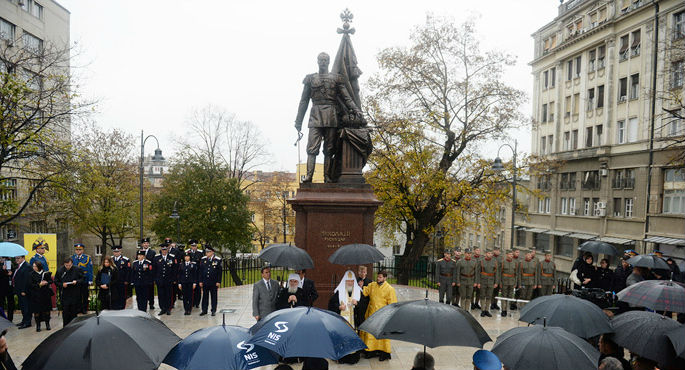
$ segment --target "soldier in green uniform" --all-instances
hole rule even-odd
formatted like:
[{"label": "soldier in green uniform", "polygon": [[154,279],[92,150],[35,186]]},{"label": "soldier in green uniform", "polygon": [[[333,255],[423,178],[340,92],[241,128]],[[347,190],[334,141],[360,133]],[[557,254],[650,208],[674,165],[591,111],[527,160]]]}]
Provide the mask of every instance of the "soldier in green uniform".
[{"label": "soldier in green uniform", "polygon": [[[531,251],[532,257],[532,259],[535,263],[538,269],[540,269],[541,261],[536,255],[536,250],[534,247]],[[540,288],[541,286],[539,285],[540,281],[538,279],[538,285],[533,289],[533,293],[531,297],[531,299],[537,298],[537,297],[541,295],[540,292]],[[538,278],[540,278],[540,276],[538,273]]]},{"label": "soldier in green uniform", "polygon": [[[517,270],[518,264],[513,258],[513,251],[509,249],[506,253],[506,258],[500,263],[500,275],[501,297],[514,298],[513,294],[514,288],[517,284]],[[507,317],[507,303],[506,301],[502,303],[501,317]]]},{"label": "soldier in green uniform", "polygon": [[549,295],[553,294],[553,290],[556,282],[556,264],[550,259],[552,258],[551,251],[547,250],[545,253],[545,259],[541,262],[540,267],[540,275],[541,296]]},{"label": "soldier in green uniform", "polygon": [[496,261],[493,257],[492,251],[488,250],[483,258],[479,262],[479,267],[476,276],[476,281],[477,287],[482,292],[483,302],[481,313],[481,317],[487,316],[488,317],[493,317],[488,310],[492,296],[494,287],[498,286],[499,279],[498,270],[498,265]]},{"label": "soldier in green uniform", "polygon": [[[480,300],[480,289],[477,287],[475,287],[474,290],[472,297],[471,304],[471,309],[481,309]],[[478,262],[484,257],[481,253],[481,248],[475,246],[474,251],[472,258]]]},{"label": "soldier in green uniform", "polygon": [[475,278],[478,265],[478,261],[472,258],[471,251],[467,248],[464,252],[464,257],[460,262],[457,269],[458,272],[457,277],[457,284],[459,288],[461,300],[461,307],[467,310],[471,302],[471,298],[473,294],[474,287],[476,287]]},{"label": "soldier in green uniform", "polygon": [[456,287],[456,279],[457,267],[455,262],[451,258],[451,251],[447,249],[444,252],[444,257],[436,262],[435,276],[439,289],[439,302],[444,303],[445,294],[447,297],[446,303],[448,304],[452,303],[452,290],[455,285]]},{"label": "soldier in green uniform", "polygon": [[525,300],[531,300],[532,298],[533,291],[539,284],[538,266],[532,256],[532,253],[528,252],[526,255],[525,260],[520,263],[519,268],[519,276],[518,280],[520,283],[520,289],[522,289],[521,298]]},{"label": "soldier in green uniform", "polygon": [[[493,310],[498,310],[500,309],[495,298],[498,295],[501,288],[501,282],[498,286],[493,289],[493,293],[491,298],[491,302],[490,309]],[[501,249],[500,248],[496,246],[493,251],[493,258],[497,263],[498,267],[500,267],[504,257],[501,253]]]},{"label": "soldier in green uniform", "polygon": [[[520,280],[518,280],[518,276],[519,266],[524,258],[520,258],[520,249],[516,247],[513,250],[513,260],[516,266],[517,270],[517,286],[514,293],[514,298],[516,299],[520,299],[521,297]],[[515,302],[510,303],[510,309],[513,311],[517,309],[517,306]]]},{"label": "soldier in green uniform", "polygon": [[[462,258],[462,254],[461,249],[460,247],[456,247],[454,251],[454,255],[453,259],[455,263],[456,267],[457,265],[455,276],[455,283],[457,279],[457,274],[459,273],[458,268],[460,262]],[[453,296],[452,305],[459,307],[460,297],[459,291],[459,287],[455,285],[453,288]]]}]

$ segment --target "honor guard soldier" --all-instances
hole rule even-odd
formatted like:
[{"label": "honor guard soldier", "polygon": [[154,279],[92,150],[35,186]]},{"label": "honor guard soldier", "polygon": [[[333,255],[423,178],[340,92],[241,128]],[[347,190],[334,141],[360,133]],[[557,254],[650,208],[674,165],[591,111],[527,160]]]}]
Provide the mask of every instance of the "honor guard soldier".
[{"label": "honor guard soldier", "polygon": [[199,269],[196,263],[192,261],[190,254],[184,254],[184,261],[179,265],[177,277],[178,287],[182,291],[183,297],[184,315],[190,315],[193,307],[193,293],[198,284]]},{"label": "honor guard soldier", "polygon": [[[170,238],[165,238],[165,242],[169,247],[169,254],[173,255],[177,266],[183,261],[183,257],[185,253],[183,251],[182,246],[180,246]],[[172,288],[172,308],[175,308],[175,304],[177,297],[182,300],[182,291],[178,288],[176,284]]]},{"label": "honor guard soldier", "polygon": [[547,250],[545,252],[545,259],[541,262],[540,267],[540,279],[541,295],[545,296],[553,294],[554,287],[556,283],[556,264],[550,259],[552,258],[551,251]]},{"label": "honor guard soldier", "polygon": [[[540,269],[541,261],[536,255],[536,250],[534,247],[530,252],[532,256],[531,258],[535,263],[538,270]],[[540,280],[539,270],[538,273],[538,284],[533,290],[533,294],[530,299],[533,299],[539,296],[540,294],[541,287],[539,278]]]},{"label": "honor guard soldier", "polygon": [[[514,298],[516,299],[520,299],[521,297],[520,282],[518,274],[519,274],[519,267],[523,259],[524,258],[520,258],[520,251],[516,246],[513,250],[513,260],[516,266],[517,270],[517,281],[516,288],[514,292]],[[515,302],[510,303],[510,308],[512,311],[517,309],[517,306]]]},{"label": "honor guard soldier", "polygon": [[80,286],[81,302],[80,311],[82,314],[86,314],[88,310],[89,292],[89,287],[93,281],[93,268],[92,259],[87,255],[83,253],[85,246],[81,243],[74,243],[75,254],[71,256],[71,258],[74,266],[82,270],[85,278],[84,282]]},{"label": "honor guard soldier", "polygon": [[[498,310],[500,309],[495,298],[499,293],[501,289],[501,280],[498,285],[493,290],[490,307],[491,310]],[[495,246],[493,250],[493,259],[497,262],[498,270],[501,271],[500,269],[502,262],[504,258],[499,247]]]},{"label": "honor guard soldier", "polygon": [[129,285],[131,269],[131,262],[129,258],[121,254],[121,246],[117,245],[112,247],[113,256],[112,259],[114,265],[118,271],[118,278],[112,285],[112,310],[121,310],[125,308]]},{"label": "honor guard soldier", "polygon": [[207,243],[205,246],[205,250],[206,256],[201,259],[200,266],[200,278],[199,276],[200,286],[203,290],[202,305],[202,311],[199,316],[207,315],[208,311],[209,301],[211,295],[211,315],[215,316],[217,308],[218,294],[218,289],[221,283],[222,273],[222,259],[216,255],[213,247]]},{"label": "honor guard soldier", "polygon": [[498,286],[499,281],[498,266],[497,262],[493,257],[492,251],[488,250],[483,259],[480,260],[478,270],[476,274],[476,284],[482,293],[483,303],[482,307],[484,307],[481,311],[481,317],[487,316],[488,317],[493,317],[487,309],[490,305],[494,287]]},{"label": "honor guard soldier", "polygon": [[[456,263],[451,258],[451,251],[447,249],[444,252],[444,257],[436,262],[435,278],[439,288],[439,302],[450,304],[452,301],[452,289],[456,284]],[[447,298],[445,302],[444,298],[446,294]]]},{"label": "honor guard soldier", "polygon": [[461,307],[464,309],[468,309],[469,305],[472,304],[471,298],[473,294],[474,287],[476,287],[475,276],[479,262],[472,258],[471,254],[471,250],[467,248],[464,252],[464,257],[458,266],[457,284],[459,288],[461,300]]},{"label": "honor guard soldier", "polygon": [[[156,254],[155,250],[150,248],[150,237],[146,237],[141,240],[141,249],[145,254],[145,259],[152,263]],[[154,284],[151,284],[147,296],[150,309],[154,309]]]},{"label": "honor guard soldier", "polygon": [[160,254],[155,256],[153,262],[154,279],[157,287],[158,301],[160,309],[159,315],[171,315],[172,299],[172,290],[175,285],[176,275],[176,265],[175,256],[168,252],[168,246],[165,242],[160,245]]},{"label": "honor guard soldier", "polygon": [[[517,285],[517,269],[518,265],[513,258],[513,250],[507,250],[505,259],[500,263],[500,276],[501,296],[507,298],[513,298],[514,287]],[[507,317],[507,301],[502,303],[501,317]]]},{"label": "honor guard soldier", "polygon": [[131,284],[135,287],[137,306],[140,311],[147,311],[147,306],[149,299],[148,295],[152,287],[153,289],[153,275],[152,268],[153,270],[152,262],[146,259],[145,256],[146,252],[142,250],[137,251],[137,259],[131,265]]},{"label": "honor guard soldier", "polygon": [[538,266],[532,256],[532,253],[528,252],[526,255],[525,260],[520,263],[519,268],[519,276],[520,288],[522,289],[521,298],[528,301],[532,300],[533,290],[539,285]]},{"label": "honor guard soldier", "polygon": [[459,263],[462,258],[462,252],[460,247],[456,247],[454,250],[454,255],[453,259],[455,263],[456,268],[455,271],[455,285],[453,288],[453,296],[452,305],[459,307],[460,297],[459,291],[459,287],[457,285],[456,287],[457,274],[460,272],[458,271]]},{"label": "honor guard soldier", "polygon": [[[204,256],[204,252],[202,249],[198,249],[198,244],[196,239],[190,239],[188,243],[190,247],[186,252],[186,254],[191,256],[191,262],[195,262],[199,270],[201,260]],[[193,290],[193,305],[195,308],[199,308],[201,300],[202,294],[202,290],[200,286],[199,287],[199,282]]]},{"label": "honor guard soldier", "polygon": [[[475,285],[474,290],[472,297],[472,301],[471,303],[472,309],[476,308],[477,309],[481,309],[480,302],[481,295],[480,293],[480,289],[476,286]],[[473,250],[474,252],[472,257],[477,263],[478,264],[484,257],[481,253],[481,248],[476,246]]]}]

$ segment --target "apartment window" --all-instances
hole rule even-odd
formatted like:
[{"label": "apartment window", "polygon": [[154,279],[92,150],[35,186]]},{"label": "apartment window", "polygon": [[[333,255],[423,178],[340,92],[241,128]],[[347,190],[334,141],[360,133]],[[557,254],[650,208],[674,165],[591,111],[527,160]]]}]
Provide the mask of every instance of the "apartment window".
[{"label": "apartment window", "polygon": [[638,119],[635,117],[628,119],[627,136],[627,142],[636,142],[638,139]]},{"label": "apartment window", "polygon": [[685,214],[685,170],[681,168],[679,169],[665,169],[664,180],[663,213],[674,214]]},{"label": "apartment window", "polygon": [[601,85],[597,87],[597,108],[602,108],[604,104],[604,85]]},{"label": "apartment window", "polygon": [[625,181],[624,174],[623,170],[615,170],[614,173],[614,178],[612,182],[612,188],[617,189],[621,189],[625,185]]},{"label": "apartment window", "polygon": [[590,51],[589,51],[588,70],[588,72],[591,72],[595,70],[596,54],[596,50],[594,49]]},{"label": "apartment window", "polygon": [[572,149],[574,150],[578,148],[578,136],[579,138],[578,130],[573,130],[572,133],[572,140],[571,145],[572,143]]},{"label": "apartment window", "polygon": [[601,185],[600,180],[599,171],[584,171],[583,176],[582,190],[599,190]]},{"label": "apartment window", "polygon": [[45,220],[40,220],[38,221],[31,221],[30,224],[30,232],[33,233],[46,233],[47,231],[47,224]]},{"label": "apartment window", "polygon": [[102,246],[98,244],[96,244],[95,247],[95,255],[98,256],[102,256]]},{"label": "apartment window", "polygon": [[624,198],[625,210],[624,214],[626,218],[632,218],[633,216],[633,198]]},{"label": "apartment window", "polygon": [[617,142],[618,144],[622,144],[626,142],[626,135],[625,122],[626,121],[622,120],[617,122]]},{"label": "apartment window", "polygon": [[573,257],[574,250],[573,243],[573,239],[569,237],[565,236],[556,236],[555,251],[555,255],[559,255],[567,257]]},{"label": "apartment window", "polygon": [[633,41],[631,45],[631,56],[637,56],[640,54],[641,32],[642,31],[638,30],[632,33],[632,39]]},{"label": "apartment window", "polygon": [[685,119],[673,118],[668,124],[668,134],[671,136],[679,136],[685,134]]},{"label": "apartment window", "polygon": [[574,198],[568,198],[568,204],[569,214],[571,215],[575,215],[576,213],[576,199]]},{"label": "apartment window", "polygon": [[[551,87],[555,87],[556,73],[556,68],[554,67],[550,69],[550,85]],[[556,43],[556,35],[554,38],[554,39]]]},{"label": "apartment window", "polygon": [[567,63],[567,79],[568,81],[572,80],[573,76],[573,60],[569,60]]},{"label": "apartment window", "polygon": [[631,75],[630,80],[631,80],[630,91],[630,99],[637,99],[639,96],[639,74],[633,74],[635,75]]},{"label": "apartment window", "polygon": [[603,142],[602,138],[603,132],[603,125],[598,125],[596,126],[595,127],[595,145],[597,146],[601,146]]},{"label": "apartment window", "polygon": [[31,34],[24,31],[22,35],[22,39],[25,47],[30,50],[34,52],[38,52],[42,50],[43,45],[43,41],[37,37]]},{"label": "apartment window", "polygon": [[619,61],[623,61],[627,59],[628,59],[629,47],[629,35],[625,35],[620,38]]},{"label": "apartment window", "polygon": [[544,213],[544,199],[540,198],[538,200],[538,213]]},{"label": "apartment window", "polygon": [[578,56],[577,58],[576,56],[575,66],[576,68],[575,73],[575,77],[580,77],[581,69],[582,56]]},{"label": "apartment window", "polygon": [[549,234],[541,233],[535,233],[533,234],[534,240],[534,246],[537,251],[543,251],[549,248]]},{"label": "apartment window", "polygon": [[551,214],[551,199],[549,197],[545,197],[545,213],[549,214],[550,212]]},{"label": "apartment window", "polygon": [[553,135],[549,135],[547,140],[548,144],[548,153],[554,153],[554,144]]},{"label": "apartment window", "polygon": [[583,198],[583,202],[584,206],[583,213],[584,216],[589,216],[590,214],[590,198]]},{"label": "apartment window", "polygon": [[0,201],[12,201],[17,199],[17,179],[9,178],[10,179],[5,179],[1,182],[2,186],[0,189]]},{"label": "apartment window", "polygon": [[570,117],[571,107],[571,96],[566,96],[565,99],[565,118]]},{"label": "apartment window", "polygon": [[550,175],[542,175],[537,177],[537,187],[539,190],[548,191],[552,188],[551,187]]},{"label": "apartment window", "polygon": [[517,229],[516,232],[516,245],[519,246],[525,246],[526,244],[526,233],[525,229]]},{"label": "apartment window", "polygon": [[635,185],[635,170],[633,169],[626,169],[624,170],[625,172],[624,176],[625,178],[625,182],[624,187],[627,189],[633,189]]},{"label": "apartment window", "polygon": [[597,50],[597,68],[598,70],[604,68],[605,64],[605,55],[606,51],[605,46],[599,46]]},{"label": "apartment window", "polygon": [[544,71],[543,74],[543,80],[544,88],[547,89],[549,85],[549,78],[548,71]]},{"label": "apartment window", "polygon": [[543,104],[542,107],[541,121],[544,123],[545,122],[547,122],[547,117],[548,113],[547,108],[547,104]]},{"label": "apartment window", "polygon": [[541,136],[540,154],[546,154],[547,149],[546,148],[546,138],[544,135],[542,138]]},{"label": "apartment window", "polygon": [[596,89],[592,88],[588,90],[588,95],[586,109],[588,111],[590,111],[594,109],[595,91],[595,90]]},{"label": "apartment window", "polygon": [[548,115],[548,122],[554,122],[554,115],[555,105],[553,101],[548,104],[549,117]]},{"label": "apartment window", "polygon": [[580,95],[579,93],[575,93],[573,97],[573,111],[574,115],[578,115],[579,111],[580,99]]},{"label": "apartment window", "polygon": [[683,11],[678,13],[674,14],[673,19],[673,39],[677,39],[685,37],[685,11]]},{"label": "apartment window", "polygon": [[567,204],[567,198],[563,197],[562,196],[560,205],[561,213],[562,215],[566,215],[568,213]]},{"label": "apartment window", "polygon": [[627,97],[627,77],[625,78],[621,78],[619,81],[619,87],[618,102],[620,103],[625,101]]},{"label": "apartment window", "polygon": [[575,190],[576,184],[576,173],[574,172],[572,172],[567,175],[569,175],[568,179],[567,188],[569,190]]},{"label": "apartment window", "polygon": [[570,150],[571,148],[570,136],[570,132],[568,131],[567,131],[563,133],[563,150],[566,151]]},{"label": "apartment window", "polygon": [[599,204],[599,198],[592,198],[593,216],[599,216],[601,215],[600,211],[601,212]]},{"label": "apartment window", "polygon": [[29,13],[36,17],[37,18],[42,19],[43,15],[43,8],[44,7],[32,0],[28,0],[30,4],[29,11]]},{"label": "apartment window", "polygon": [[15,37],[15,29],[16,29],[15,25],[1,18],[0,19],[0,39],[8,40],[9,41],[13,41]]},{"label": "apartment window", "polygon": [[622,206],[622,198],[613,198],[613,216],[615,217],[619,217],[621,216]]},{"label": "apartment window", "polygon": [[585,141],[586,139],[585,147],[589,148],[593,146],[593,127],[587,127],[586,130],[586,134]]},{"label": "apartment window", "polygon": [[685,67],[685,62],[682,60],[671,63],[671,88],[682,88],[683,86],[684,75]]}]

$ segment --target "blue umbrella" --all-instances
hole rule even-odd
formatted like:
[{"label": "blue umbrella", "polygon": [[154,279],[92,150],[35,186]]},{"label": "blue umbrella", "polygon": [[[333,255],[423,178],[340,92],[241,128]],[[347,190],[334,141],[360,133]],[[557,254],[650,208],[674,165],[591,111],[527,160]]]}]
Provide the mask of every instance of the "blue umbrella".
[{"label": "blue umbrella", "polygon": [[311,307],[296,307],[276,311],[268,315],[249,330],[255,335],[247,342],[269,349],[284,357],[304,357],[325,358],[337,360],[346,355],[367,347],[346,320],[341,316],[333,312]]},{"label": "blue umbrella", "polygon": [[163,362],[180,370],[189,369],[241,369],[250,369],[271,364],[276,364],[277,360],[267,349],[246,343],[250,336],[248,329],[239,326],[225,325],[219,325],[195,331],[176,345],[165,358]]},{"label": "blue umbrella", "polygon": [[26,249],[20,245],[15,243],[7,242],[0,242],[0,256],[5,257],[11,257],[24,256],[28,253]]}]

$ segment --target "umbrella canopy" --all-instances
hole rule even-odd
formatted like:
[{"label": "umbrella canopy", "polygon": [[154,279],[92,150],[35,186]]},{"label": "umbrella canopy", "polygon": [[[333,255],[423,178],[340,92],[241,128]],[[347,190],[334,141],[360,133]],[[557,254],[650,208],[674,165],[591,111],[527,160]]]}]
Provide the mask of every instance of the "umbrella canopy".
[{"label": "umbrella canopy", "polygon": [[275,266],[282,266],[298,270],[301,269],[310,269],[314,267],[314,264],[312,259],[306,251],[290,244],[272,244],[261,251],[258,257],[264,260]]},{"label": "umbrella canopy", "polygon": [[284,357],[306,357],[327,358],[336,360],[350,353],[366,348],[366,346],[346,320],[341,316],[333,312],[311,307],[296,307],[276,311],[268,315],[253,326],[249,331],[255,335],[246,343],[254,344],[275,352]]},{"label": "umbrella canopy", "polygon": [[642,307],[646,307],[656,311],[668,311],[672,312],[685,313],[685,285],[673,281],[655,280],[645,280],[627,287],[620,291],[617,295],[620,301],[630,303]]},{"label": "umbrella canopy", "polygon": [[554,294],[554,295],[538,297],[529,302],[521,311],[520,321],[522,321],[533,324],[542,324],[546,319],[546,326],[560,327],[577,336],[583,338],[590,338],[600,334],[613,332],[609,318],[598,306],[591,302],[571,295]]},{"label": "umbrella canopy", "polygon": [[497,338],[492,350],[499,358],[504,366],[511,370],[528,370],[533,369],[556,370],[596,370],[600,354],[593,346],[583,339],[572,334],[561,328],[538,325],[534,325],[527,327],[519,327],[508,330]]},{"label": "umbrella canopy", "polygon": [[367,244],[348,244],[341,247],[328,258],[329,262],[340,265],[357,265],[373,263],[381,261],[386,257],[376,248]]},{"label": "umbrella canopy", "polygon": [[278,362],[271,352],[261,347],[246,343],[250,338],[249,330],[239,326],[221,325],[197,330],[177,344],[165,358],[163,362],[180,370],[189,369],[199,370],[204,369],[210,370],[217,369],[233,369],[240,370],[253,368],[276,363]]},{"label": "umbrella canopy", "polygon": [[379,339],[392,339],[425,345],[432,348],[442,346],[465,346],[482,348],[483,344],[492,340],[474,317],[467,311],[460,308],[426,299],[421,300],[400,302],[391,304],[381,308],[363,322],[359,329],[369,333]]},{"label": "umbrella canopy", "polygon": [[681,358],[685,359],[685,325],[680,325],[680,326],[669,331],[666,334],[672,344],[673,347],[677,356]]},{"label": "umbrella canopy", "polygon": [[1,316],[0,317],[0,333],[4,332],[9,328],[14,325],[12,322]]},{"label": "umbrella canopy", "polygon": [[638,255],[630,258],[627,262],[631,265],[635,267],[643,267],[653,269],[660,269],[671,270],[665,260],[661,258],[654,255]]},{"label": "umbrella canopy", "polygon": [[662,364],[668,364],[676,358],[675,352],[666,334],[670,331],[682,326],[678,322],[655,313],[644,311],[629,311],[616,316],[612,320],[612,325],[614,329],[613,341],[619,345],[638,355]]},{"label": "umbrella canopy", "polygon": [[590,252],[594,254],[598,254],[617,255],[619,254],[618,250],[612,245],[605,242],[600,241],[596,240],[590,240],[583,243],[579,246],[579,250],[585,252]]},{"label": "umbrella canopy", "polygon": [[177,336],[160,321],[146,313],[136,310],[124,310],[120,311],[104,311],[97,315],[92,314],[80,317],[65,327],[53,333],[40,344],[36,348],[22,364],[22,370],[41,369],[59,370],[104,369],[103,365],[111,365],[116,364],[116,368],[135,369],[157,369],[167,354],[181,339]]},{"label": "umbrella canopy", "polygon": [[8,242],[0,242],[0,256],[5,257],[11,257],[24,256],[27,254],[27,250],[19,244]]}]

